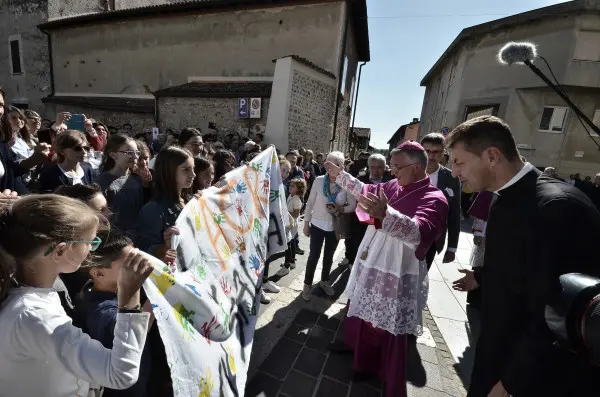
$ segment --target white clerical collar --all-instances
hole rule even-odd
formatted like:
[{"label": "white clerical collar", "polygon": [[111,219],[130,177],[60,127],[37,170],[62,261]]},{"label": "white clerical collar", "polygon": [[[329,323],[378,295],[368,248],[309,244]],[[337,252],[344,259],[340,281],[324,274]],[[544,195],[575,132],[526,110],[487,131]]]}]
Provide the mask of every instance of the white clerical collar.
[{"label": "white clerical collar", "polygon": [[500,191],[509,187],[517,182],[522,178],[534,168],[530,163],[526,162],[523,168],[507,183],[499,189],[493,193],[499,194],[499,190]]}]

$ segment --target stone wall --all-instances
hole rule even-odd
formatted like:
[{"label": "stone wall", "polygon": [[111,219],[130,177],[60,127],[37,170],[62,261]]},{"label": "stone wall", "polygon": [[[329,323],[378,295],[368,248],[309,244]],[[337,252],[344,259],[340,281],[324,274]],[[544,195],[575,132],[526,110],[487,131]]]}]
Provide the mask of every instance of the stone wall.
[{"label": "stone wall", "polygon": [[336,86],[324,82],[297,69],[293,71],[291,93],[289,104],[288,123],[288,141],[289,149],[298,149],[302,147],[318,152],[328,152],[332,131]]},{"label": "stone wall", "polygon": [[[67,111],[73,114],[85,114],[87,118],[92,118],[105,124],[112,132],[127,133],[131,132],[134,134],[141,132],[150,132],[155,125],[154,114],[132,113],[113,111],[109,111],[83,107],[48,104],[46,107],[46,117],[50,120],[54,120],[57,113]],[[128,123],[132,126],[131,131],[127,125]]]},{"label": "stone wall", "polygon": [[[0,84],[6,92],[7,98],[5,98],[7,104],[15,103],[26,104],[32,109],[43,111],[43,107],[40,99],[50,93],[50,79],[47,37],[37,29],[37,25],[45,21],[47,16],[47,0],[0,0]],[[20,38],[20,44],[23,73],[19,74],[12,74],[9,46],[9,39]]]},{"label": "stone wall", "polygon": [[177,131],[187,127],[195,127],[204,125],[208,122],[214,122],[217,129],[223,135],[229,132],[238,132],[243,136],[248,136],[249,125],[251,130],[250,137],[257,131],[264,132],[269,109],[269,98],[262,98],[260,119],[241,119],[237,117],[238,98],[184,98],[162,97],[158,99],[159,113],[159,128],[163,131],[167,129]]},{"label": "stone wall", "polygon": [[106,4],[108,0],[48,0],[48,19],[55,19],[85,14],[104,12],[107,10]]}]

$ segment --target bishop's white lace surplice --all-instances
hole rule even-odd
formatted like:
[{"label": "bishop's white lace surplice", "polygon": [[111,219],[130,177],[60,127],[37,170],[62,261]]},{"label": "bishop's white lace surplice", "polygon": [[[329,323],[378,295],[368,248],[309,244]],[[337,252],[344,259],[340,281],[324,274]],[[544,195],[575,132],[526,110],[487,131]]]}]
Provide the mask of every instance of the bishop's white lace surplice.
[{"label": "bishop's white lace surplice", "polygon": [[[375,327],[389,332],[394,335],[409,334],[421,335],[422,331],[422,312],[427,301],[428,289],[427,267],[425,261],[419,261],[415,255],[415,251],[421,240],[418,224],[415,220],[388,206],[386,216],[383,220],[381,229],[377,230],[373,225],[369,226],[359,248],[345,293],[350,298],[348,316],[357,317],[370,323]],[[337,178],[336,183],[356,196],[362,192],[364,184],[343,171]],[[368,250],[365,260],[363,253]]]}]

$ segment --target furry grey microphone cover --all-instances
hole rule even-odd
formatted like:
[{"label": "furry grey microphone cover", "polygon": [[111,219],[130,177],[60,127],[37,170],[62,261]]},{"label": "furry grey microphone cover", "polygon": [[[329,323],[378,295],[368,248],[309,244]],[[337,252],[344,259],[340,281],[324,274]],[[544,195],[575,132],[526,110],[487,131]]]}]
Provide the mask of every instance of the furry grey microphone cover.
[{"label": "furry grey microphone cover", "polygon": [[503,64],[511,65],[516,63],[517,64],[523,64],[527,60],[532,61],[537,58],[537,49],[535,44],[528,42],[509,42],[501,48],[498,54],[498,61]]}]

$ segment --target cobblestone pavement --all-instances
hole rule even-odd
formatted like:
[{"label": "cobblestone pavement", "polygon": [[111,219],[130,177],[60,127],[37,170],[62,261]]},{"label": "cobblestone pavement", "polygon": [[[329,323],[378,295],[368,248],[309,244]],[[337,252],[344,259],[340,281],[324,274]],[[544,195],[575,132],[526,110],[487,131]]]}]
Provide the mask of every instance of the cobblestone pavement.
[{"label": "cobblestone pavement", "polygon": [[[303,286],[304,270],[308,253],[308,239],[301,236],[301,247],[306,250],[305,256],[297,256],[298,267],[288,275],[281,277],[278,263],[271,264],[270,274],[281,288],[281,293],[268,295],[273,299],[271,303],[261,307],[257,323],[249,370],[246,397],[325,397],[382,397],[381,386],[378,381],[359,383],[352,381],[352,356],[342,356],[329,353],[327,349],[330,342],[341,337],[341,324],[347,299],[342,294],[349,275],[349,268],[335,268],[344,256],[344,243],[340,243],[336,252],[332,277],[337,280],[333,284],[337,294],[330,299],[316,286],[311,302],[305,302],[300,295]],[[455,369],[455,361],[431,315],[427,309],[424,314],[425,333],[417,341],[416,347],[409,352],[407,373],[409,381],[408,397],[457,397],[466,395],[465,388]],[[314,274],[320,274],[321,262]]]}]

